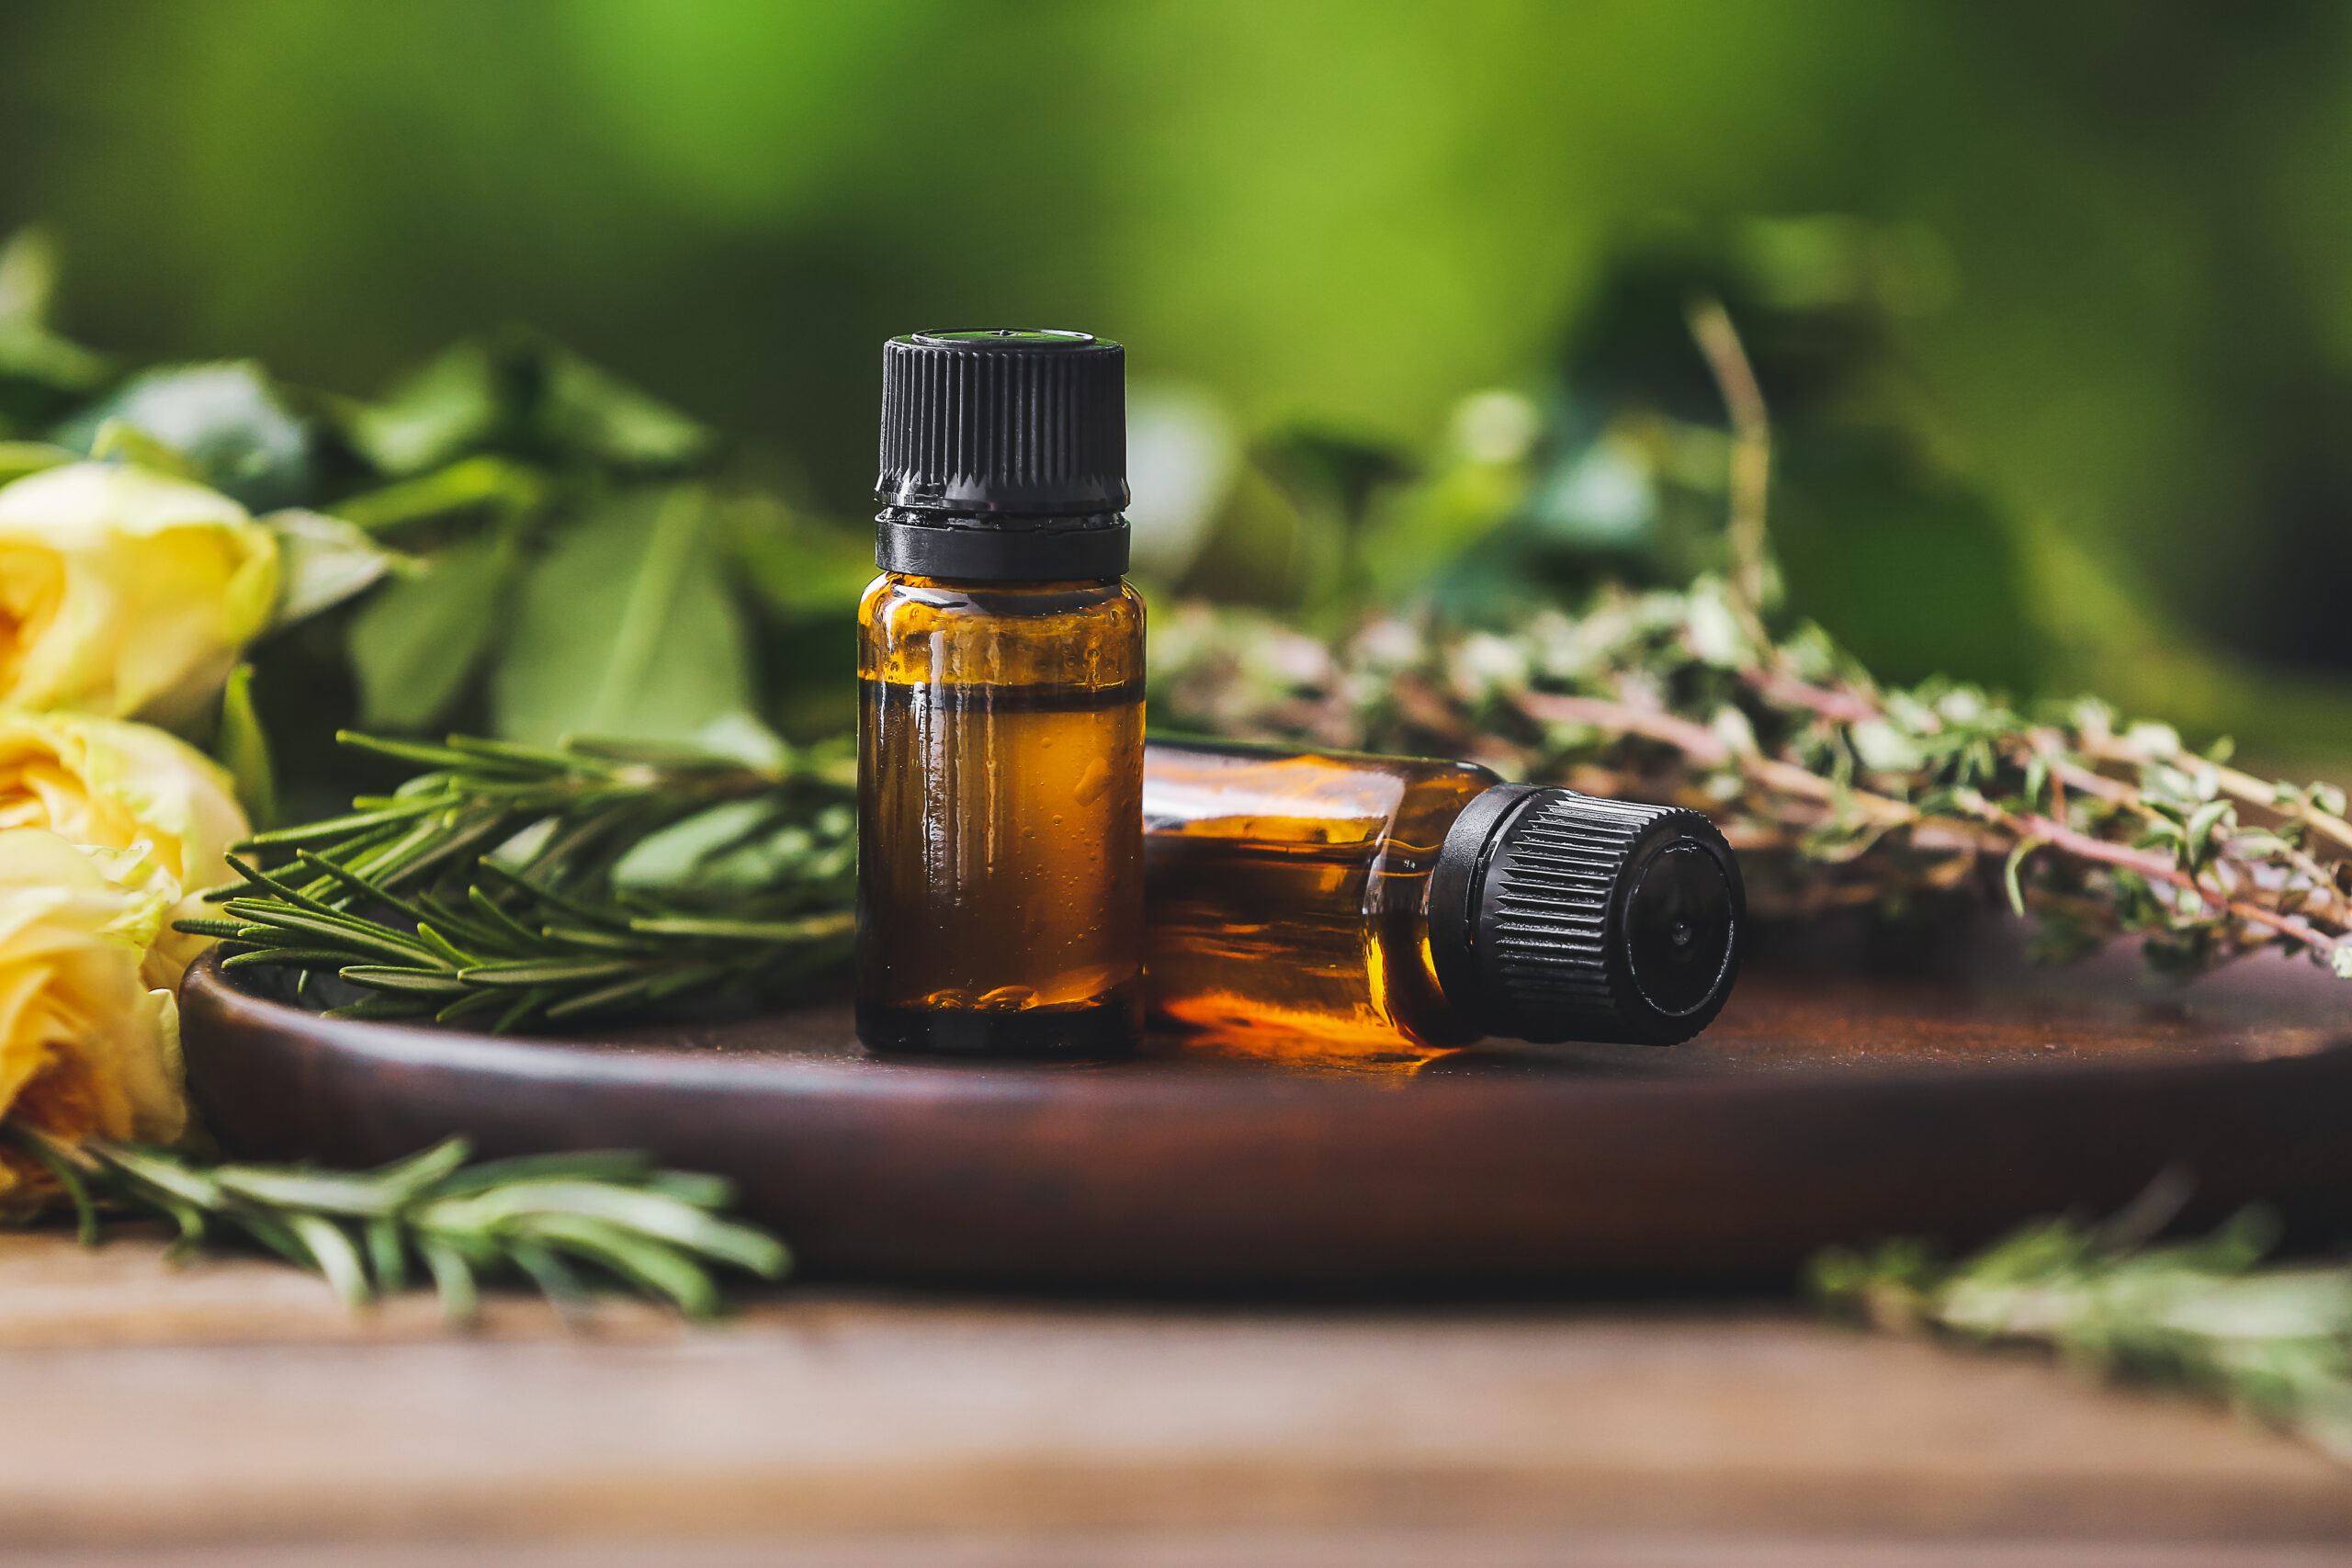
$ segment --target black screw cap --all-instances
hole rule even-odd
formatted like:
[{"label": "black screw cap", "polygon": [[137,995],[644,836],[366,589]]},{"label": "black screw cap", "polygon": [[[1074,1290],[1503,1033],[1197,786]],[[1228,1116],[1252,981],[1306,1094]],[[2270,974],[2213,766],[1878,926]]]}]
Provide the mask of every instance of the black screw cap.
[{"label": "black screw cap", "polygon": [[1043,329],[927,330],[886,343],[880,447],[878,562],[885,570],[1001,581],[1120,576],[1127,565],[1125,389],[1125,352],[1120,344],[1082,333]]},{"label": "black screw cap", "polygon": [[1599,799],[1564,789],[1502,784],[1476,797],[1450,831],[1432,878],[1429,918],[1433,953],[1447,999],[1493,1034],[1545,1043],[1566,1040],[1670,1045],[1696,1035],[1720,1011],[1736,978],[1745,935],[1745,894],[1736,856],[1713,823],[1695,811]]}]

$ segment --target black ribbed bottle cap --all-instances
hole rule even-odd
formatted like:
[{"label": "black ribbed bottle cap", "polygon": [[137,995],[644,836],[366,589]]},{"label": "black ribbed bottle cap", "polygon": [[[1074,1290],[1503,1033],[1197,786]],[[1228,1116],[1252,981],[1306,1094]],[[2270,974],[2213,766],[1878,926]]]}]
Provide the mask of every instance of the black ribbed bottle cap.
[{"label": "black ribbed bottle cap", "polygon": [[1578,1041],[1670,1044],[1689,1039],[1714,1019],[1736,980],[1744,939],[1745,898],[1736,858],[1717,829],[1697,811],[1598,799],[1562,788],[1505,784],[1476,797],[1449,831],[1430,883],[1429,925],[1438,976],[1449,1003],[1491,1034],[1536,1042]]},{"label": "black ribbed bottle cap", "polygon": [[1111,578],[1124,574],[1128,562],[1124,348],[1078,331],[1010,329],[929,330],[888,340],[885,345],[876,561],[883,570],[988,581],[1043,581]]}]

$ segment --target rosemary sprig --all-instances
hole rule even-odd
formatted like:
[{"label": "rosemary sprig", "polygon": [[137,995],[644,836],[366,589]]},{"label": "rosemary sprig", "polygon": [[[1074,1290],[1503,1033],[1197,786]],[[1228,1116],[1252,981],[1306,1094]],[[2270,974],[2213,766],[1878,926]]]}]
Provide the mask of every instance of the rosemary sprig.
[{"label": "rosemary sprig", "polygon": [[2142,1246],[2147,1227],[2128,1218],[2096,1226],[2062,1219],[2035,1223],[1959,1264],[1939,1263],[1919,1241],[1894,1239],[1866,1254],[1834,1248],[1815,1259],[1811,1279],[1816,1293],[1835,1310],[1883,1328],[1943,1335],[1972,1342],[2041,1344],[2092,1374],[2192,1390],[2303,1437],[2339,1460],[2352,1461],[2352,1268],[2255,1268],[2275,1239],[2276,1223],[2261,1209],[2247,1209],[2202,1241]]},{"label": "rosemary sprig", "polygon": [[593,1281],[614,1281],[699,1317],[716,1314],[722,1301],[710,1267],[723,1266],[775,1280],[789,1268],[789,1252],[766,1233],[718,1217],[732,1192],[721,1179],[655,1168],[639,1154],[603,1152],[527,1156],[468,1165],[469,1145],[458,1137],[371,1172],[345,1173],[300,1167],[206,1163],[171,1151],[95,1139],[69,1145],[16,1119],[0,1120],[0,1141],[45,1167],[77,1209],[84,1244],[96,1245],[101,1202],[159,1214],[177,1225],[176,1258],[235,1234],[322,1276],[353,1308],[429,1276],[452,1323],[469,1322],[479,1311],[478,1281],[515,1273],[530,1279],[568,1316],[589,1302]]},{"label": "rosemary sprig", "polygon": [[295,992],[348,1018],[479,1021],[500,1033],[532,1022],[556,1026],[732,988],[768,993],[839,962],[850,941],[854,774],[838,750],[799,751],[767,768],[679,749],[577,740],[548,750],[456,736],[438,746],[343,735],[345,745],[428,768],[390,795],[357,798],[349,815],[259,834],[237,847],[239,883],[209,893],[221,918],[184,921],[179,929],[221,939],[225,969],[291,971]]}]

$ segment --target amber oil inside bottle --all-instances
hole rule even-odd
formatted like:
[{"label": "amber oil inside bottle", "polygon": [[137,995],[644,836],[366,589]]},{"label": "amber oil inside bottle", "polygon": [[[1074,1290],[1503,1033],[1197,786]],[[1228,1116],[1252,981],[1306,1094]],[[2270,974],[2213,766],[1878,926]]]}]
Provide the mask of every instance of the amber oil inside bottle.
[{"label": "amber oil inside bottle", "polygon": [[1161,1019],[1223,1044],[1264,1041],[1257,1054],[1406,1061],[1492,1035],[1527,1041],[1670,1046],[1703,1030],[1724,1004],[1738,971],[1746,908],[1736,854],[1703,815],[1681,807],[1597,798],[1555,786],[1508,784],[1476,764],[1164,740],[1147,748],[1144,782],[1150,1006]]},{"label": "amber oil inside bottle", "polygon": [[1143,604],[1118,580],[1008,584],[886,573],[870,585],[860,606],[861,935],[857,984],[858,1032],[875,1049],[1017,1055],[1109,1055],[1131,1049],[1140,1031],[1144,879],[1142,833]]},{"label": "amber oil inside bottle", "polygon": [[1163,1024],[1212,1032],[1225,1043],[1302,1043],[1338,1053],[1408,1053],[1466,1045],[1482,1033],[1448,1006],[1435,975],[1425,913],[1430,875],[1448,831],[1469,801],[1499,781],[1476,764],[1320,753],[1286,754],[1204,743],[1155,743],[1146,750],[1144,804],[1148,887],[1146,945],[1153,1013]]}]

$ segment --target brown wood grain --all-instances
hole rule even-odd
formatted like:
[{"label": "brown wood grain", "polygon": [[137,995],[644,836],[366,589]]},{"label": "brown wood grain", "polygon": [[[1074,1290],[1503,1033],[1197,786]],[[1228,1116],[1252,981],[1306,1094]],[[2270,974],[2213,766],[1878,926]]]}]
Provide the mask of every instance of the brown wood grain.
[{"label": "brown wood grain", "polygon": [[152,1550],[0,1551],[0,1568],[2337,1568],[2352,1556],[2327,1544],[2228,1541],[1842,1539],[1643,1533],[1602,1536],[1449,1528],[1415,1530],[1267,1530],[850,1535],[821,1539],[579,1540],[282,1544]]},{"label": "brown wood grain", "polygon": [[[444,1337],[404,1305],[376,1323],[341,1324],[318,1282],[258,1259],[218,1262],[188,1280],[220,1314],[244,1301],[242,1336],[168,1298],[156,1240],[121,1240],[91,1256],[46,1233],[0,1246],[0,1558],[171,1547],[283,1551],[439,1541],[429,1562],[548,1561],[765,1562],[727,1543],[756,1540],[780,1562],[1892,1562],[2290,1561],[2256,1544],[2352,1542],[2352,1480],[2307,1450],[2215,1412],[2164,1398],[2098,1390],[2034,1359],[1963,1353],[1825,1327],[1785,1307],[1283,1310],[1041,1303],[832,1292],[769,1296],[726,1327],[578,1338],[520,1302],[502,1303],[496,1337]],[[2164,1540],[2207,1542],[2204,1559],[2157,1551]]]}]

